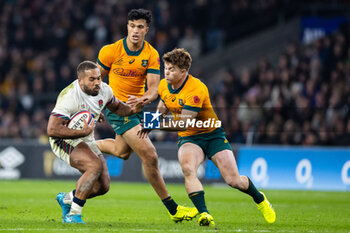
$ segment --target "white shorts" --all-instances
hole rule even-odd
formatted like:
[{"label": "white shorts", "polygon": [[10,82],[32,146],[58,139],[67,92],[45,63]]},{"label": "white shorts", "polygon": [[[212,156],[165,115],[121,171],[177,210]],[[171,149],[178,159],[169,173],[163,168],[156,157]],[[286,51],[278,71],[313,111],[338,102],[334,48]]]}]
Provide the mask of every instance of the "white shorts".
[{"label": "white shorts", "polygon": [[69,165],[70,165],[70,155],[76,146],[82,142],[85,142],[95,154],[97,156],[101,154],[102,154],[98,147],[96,142],[95,140],[87,141],[80,139],[82,138],[74,139],[58,139],[60,138],[55,139],[50,137],[49,142],[53,151],[54,154]]}]

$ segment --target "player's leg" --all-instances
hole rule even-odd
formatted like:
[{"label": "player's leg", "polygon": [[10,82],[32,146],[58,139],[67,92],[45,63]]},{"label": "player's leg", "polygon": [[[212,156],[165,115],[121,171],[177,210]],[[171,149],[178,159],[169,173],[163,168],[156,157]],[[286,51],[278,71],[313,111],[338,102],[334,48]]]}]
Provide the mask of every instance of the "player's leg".
[{"label": "player's leg", "polygon": [[116,134],[116,135],[115,139],[107,138],[109,139],[98,140],[97,143],[98,146],[101,151],[101,152],[113,155],[119,158],[126,160],[129,158],[132,152],[132,150],[122,137],[122,136]]},{"label": "player's leg", "polygon": [[[247,190],[249,185],[248,177],[244,176],[240,176],[238,170],[234,156],[232,151],[230,150],[223,150],[218,152],[213,156],[211,158],[214,163],[219,169],[222,176],[227,184],[232,187],[241,190]],[[259,201],[264,198],[263,197],[257,190],[256,192],[256,196],[253,195],[254,200]]]},{"label": "player's leg", "polygon": [[[92,198],[99,195],[103,195],[109,191],[110,183],[110,177],[108,171],[107,165],[103,155],[98,156],[102,163],[102,171],[100,176],[97,181],[94,185],[91,192],[88,197],[88,199]],[[58,202],[60,203],[63,210],[63,217],[67,214],[69,213],[75,193],[75,188],[74,190],[68,193],[59,193],[57,196]]]},{"label": "player's leg", "polygon": [[202,226],[215,226],[214,221],[212,216],[210,215],[205,202],[203,187],[200,181],[197,176],[197,172],[200,165],[204,160],[205,156],[203,151],[201,147],[193,143],[187,142],[182,145],[179,149],[178,154],[178,159],[182,169],[184,175],[185,181],[185,187],[189,197],[197,209],[200,215],[198,222]]},{"label": "player's leg", "polygon": [[227,184],[232,187],[238,189],[243,192],[249,195],[253,198],[255,202],[258,206],[259,210],[261,210],[267,222],[272,223],[274,222],[276,217],[275,213],[270,204],[264,195],[260,192],[259,192],[251,181],[247,176],[242,176],[239,174],[235,158],[232,151],[227,149],[218,152],[214,155],[211,158],[214,163],[219,169],[222,176]]},{"label": "player's leg", "polygon": [[135,126],[127,131],[122,135],[125,140],[136,154],[140,157],[145,173],[146,177],[159,197],[168,210],[171,218],[175,221],[172,217],[173,215],[181,216],[181,220],[183,219],[188,220],[196,216],[197,212],[195,208],[190,208],[179,206],[169,194],[166,187],[163,177],[162,177],[158,167],[158,156],[156,150],[154,146],[148,137],[143,139],[142,139],[137,136],[137,132],[141,129],[140,124]]},{"label": "player's leg", "polygon": [[102,164],[102,170],[101,174],[98,179],[93,186],[93,187],[90,194],[89,193],[88,199],[92,198],[96,196],[103,195],[109,191],[110,185],[110,178],[107,165],[104,157],[102,156],[104,155],[99,155],[98,157],[100,160]]},{"label": "player's leg", "polygon": [[[98,146],[101,152],[110,154],[125,160],[129,158],[132,152],[132,150],[128,144],[125,141],[121,135],[128,130],[136,125],[140,124],[140,121],[137,114],[127,117],[122,117],[111,112],[110,110],[106,109],[105,115],[109,123],[112,127],[116,135],[114,140],[111,138],[97,141]],[[141,116],[143,114],[140,114],[140,118]]]},{"label": "player's leg", "polygon": [[165,183],[160,173],[158,166],[158,157],[155,148],[149,138],[140,139],[136,133],[140,128],[139,124],[125,132],[122,136],[135,153],[141,158],[142,164],[145,171],[145,174],[147,178],[160,198],[162,199],[167,198],[169,194],[166,188]]},{"label": "player's leg", "polygon": [[82,176],[78,180],[76,184],[76,188],[71,207],[69,212],[64,218],[64,222],[71,223],[69,222],[78,223],[84,223],[81,219],[81,215],[82,209],[87,199],[90,194],[95,183],[100,176],[102,171],[102,163],[100,160],[85,142],[81,142],[74,148],[70,155],[70,165],[75,168],[82,172]]}]

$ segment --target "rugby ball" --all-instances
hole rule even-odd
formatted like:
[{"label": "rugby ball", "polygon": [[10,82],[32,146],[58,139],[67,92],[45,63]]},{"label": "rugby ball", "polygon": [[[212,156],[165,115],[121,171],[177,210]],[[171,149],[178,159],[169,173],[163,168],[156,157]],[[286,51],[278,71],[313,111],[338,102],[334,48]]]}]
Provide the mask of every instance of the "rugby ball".
[{"label": "rugby ball", "polygon": [[93,120],[93,114],[86,110],[85,110],[77,112],[73,115],[67,124],[67,127],[71,129],[80,130],[82,130],[84,125],[84,123],[83,119],[85,119],[90,126]]}]

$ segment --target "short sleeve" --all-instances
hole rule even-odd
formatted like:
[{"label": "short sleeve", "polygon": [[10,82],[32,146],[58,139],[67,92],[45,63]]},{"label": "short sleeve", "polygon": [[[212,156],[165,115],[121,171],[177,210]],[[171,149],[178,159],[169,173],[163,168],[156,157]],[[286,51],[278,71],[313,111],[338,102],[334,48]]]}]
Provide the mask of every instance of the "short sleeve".
[{"label": "short sleeve", "polygon": [[116,99],[113,93],[112,88],[108,85],[104,83],[102,84],[105,85],[106,85],[106,105],[114,103],[116,100]]},{"label": "short sleeve", "polygon": [[108,44],[110,45],[103,46],[99,52],[98,59],[97,58],[97,63],[106,70],[109,70],[113,63],[114,59],[113,45],[115,44]]},{"label": "short sleeve", "polygon": [[154,49],[152,49],[151,52],[150,60],[149,61],[149,65],[147,69],[147,73],[160,74],[160,60],[158,52]]},{"label": "short sleeve", "polygon": [[55,107],[52,111],[51,115],[62,118],[68,120],[72,117],[71,116],[75,114],[79,109],[76,107],[79,105],[74,103],[77,102],[73,99],[72,99],[70,95],[65,95],[59,98],[58,99]]}]

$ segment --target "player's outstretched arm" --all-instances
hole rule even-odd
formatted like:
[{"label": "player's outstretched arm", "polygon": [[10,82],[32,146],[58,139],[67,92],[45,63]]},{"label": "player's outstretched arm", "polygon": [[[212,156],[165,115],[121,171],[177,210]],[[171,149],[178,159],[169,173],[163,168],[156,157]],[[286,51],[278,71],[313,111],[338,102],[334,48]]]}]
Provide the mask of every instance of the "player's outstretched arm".
[{"label": "player's outstretched arm", "polygon": [[109,71],[104,69],[102,66],[97,63],[96,64],[98,67],[101,73],[101,77],[102,79],[107,75]]},{"label": "player's outstretched arm", "polygon": [[160,75],[158,74],[147,73],[147,90],[142,97],[137,98],[136,96],[127,96],[129,97],[127,102],[126,103],[131,105],[134,104],[141,102],[144,106],[149,104],[156,99],[157,99],[158,95],[158,88],[160,80]]},{"label": "player's outstretched arm", "polygon": [[47,128],[47,132],[48,136],[56,138],[69,139],[73,139],[87,136],[88,135],[93,131],[94,125],[94,121],[92,121],[91,125],[87,124],[86,120],[84,119],[83,118],[84,124],[84,126],[82,130],[71,129],[66,126],[68,120],[63,119],[52,115],[50,115],[50,116]]},{"label": "player's outstretched arm", "polygon": [[141,111],[143,107],[143,105],[141,102],[131,105],[124,103],[116,99],[117,100],[112,103],[108,104],[106,107],[112,112],[120,116],[129,116],[137,113]]}]

